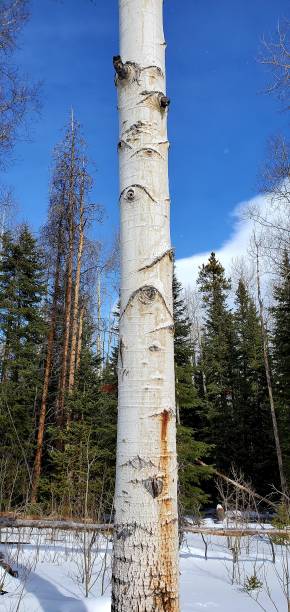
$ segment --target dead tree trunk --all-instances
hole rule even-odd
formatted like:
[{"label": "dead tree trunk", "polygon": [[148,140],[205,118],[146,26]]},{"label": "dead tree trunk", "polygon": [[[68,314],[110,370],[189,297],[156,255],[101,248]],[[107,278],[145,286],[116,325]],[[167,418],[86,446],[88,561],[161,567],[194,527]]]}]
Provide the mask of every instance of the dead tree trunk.
[{"label": "dead tree trunk", "polygon": [[37,495],[41,471],[41,467],[43,448],[43,444],[47,406],[47,402],[52,363],[54,342],[56,325],[56,316],[60,276],[61,256],[62,248],[61,244],[62,236],[62,231],[61,220],[59,224],[57,254],[55,269],[53,299],[51,312],[51,316],[47,346],[47,350],[44,374],[44,378],[38,428],[37,445],[34,462],[31,496],[31,502],[35,503],[37,499]]},{"label": "dead tree trunk", "polygon": [[78,372],[80,365],[81,352],[82,346],[83,326],[83,321],[85,308],[84,304],[82,304],[79,315],[78,332],[77,346],[76,357],[76,372]]},{"label": "dead tree trunk", "polygon": [[61,366],[56,411],[56,419],[59,426],[62,427],[65,421],[64,414],[64,405],[67,382],[68,359],[69,351],[69,345],[71,326],[71,310],[72,298],[73,276],[74,243],[75,237],[75,226],[74,222],[75,204],[75,136],[73,116],[72,117],[69,176],[68,208],[67,212],[68,230],[68,251],[66,277],[65,306],[64,315],[64,323],[63,344]]},{"label": "dead tree trunk", "polygon": [[79,236],[77,258],[77,263],[75,283],[74,294],[74,302],[72,320],[71,348],[70,355],[69,373],[68,388],[68,392],[71,393],[74,386],[76,362],[77,336],[79,302],[80,288],[81,269],[84,244],[84,183],[85,179],[84,170],[81,184],[79,222]]},{"label": "dead tree trunk", "polygon": [[284,495],[287,491],[287,485],[283,467],[282,453],[281,448],[274,400],[272,386],[271,373],[269,360],[267,332],[265,327],[263,302],[261,294],[259,260],[259,246],[255,236],[254,235],[254,240],[256,252],[256,267],[257,289],[259,308],[259,314],[263,346],[264,363],[266,375],[269,399],[274,436],[279,473],[280,478],[281,490]]},{"label": "dead tree trunk", "polygon": [[261,496],[253,491],[246,485],[232,479],[227,476],[215,468],[206,464],[202,460],[196,459],[197,464],[205,467],[210,469],[212,473],[216,475],[220,478],[224,480],[228,483],[246,493],[250,496],[255,498],[261,502],[275,510],[277,510],[277,504],[269,499]]},{"label": "dead tree trunk", "polygon": [[175,382],[174,373],[172,279],[173,268],[169,224],[169,212],[167,114],[169,102],[165,92],[165,43],[163,31],[163,0],[119,0],[121,55],[114,58],[118,91],[120,120],[119,154],[120,160],[121,254],[121,300],[119,358],[118,364],[119,386],[118,431],[115,506],[115,526],[112,587],[112,611],[179,612],[178,581],[178,539]]}]

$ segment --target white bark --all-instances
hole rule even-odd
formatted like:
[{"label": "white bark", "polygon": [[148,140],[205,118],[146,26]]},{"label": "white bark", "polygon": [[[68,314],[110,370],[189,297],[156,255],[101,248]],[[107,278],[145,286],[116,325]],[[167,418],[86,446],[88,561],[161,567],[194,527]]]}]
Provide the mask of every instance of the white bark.
[{"label": "white bark", "polygon": [[114,60],[118,90],[120,121],[119,155],[120,159],[121,254],[121,297],[119,371],[119,398],[115,519],[116,534],[114,540],[112,612],[178,611],[178,551],[177,480],[172,295],[172,264],[169,222],[167,111],[168,100],[165,95],[165,44],[163,31],[162,0],[119,0],[121,57]]}]

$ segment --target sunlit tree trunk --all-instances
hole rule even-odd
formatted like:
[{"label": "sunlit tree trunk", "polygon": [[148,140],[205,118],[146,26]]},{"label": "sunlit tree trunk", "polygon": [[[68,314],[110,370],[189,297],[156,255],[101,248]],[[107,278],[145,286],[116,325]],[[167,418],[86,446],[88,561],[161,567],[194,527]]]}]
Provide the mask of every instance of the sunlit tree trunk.
[{"label": "sunlit tree trunk", "polygon": [[73,270],[75,231],[75,178],[75,132],[73,115],[72,113],[70,154],[69,179],[68,206],[67,214],[68,234],[68,249],[66,275],[65,305],[64,314],[63,345],[61,367],[58,393],[56,409],[56,414],[57,422],[60,427],[64,424],[64,408],[65,396],[67,385],[68,360],[69,356],[69,345],[71,328],[72,308]]},{"label": "sunlit tree trunk", "polygon": [[61,257],[62,247],[61,243],[62,237],[61,220],[59,224],[58,238],[57,255],[55,268],[53,298],[50,323],[47,344],[46,358],[44,372],[44,377],[38,427],[37,444],[35,456],[31,492],[31,502],[34,503],[37,501],[37,496],[41,472],[41,468],[43,449],[43,443],[45,428],[45,424],[47,409],[47,403],[53,355],[53,351],[55,335],[57,306],[59,288]]},{"label": "sunlit tree trunk", "polygon": [[120,125],[120,139],[119,144],[120,166],[121,248],[121,297],[119,363],[119,401],[116,486],[115,497],[115,527],[112,590],[112,612],[131,611],[178,611],[178,547],[176,429],[173,337],[172,275],[173,268],[169,226],[167,111],[169,101],[165,93],[165,44],[163,31],[162,0],[119,0],[121,55],[114,58],[119,101]]},{"label": "sunlit tree trunk", "polygon": [[79,300],[80,290],[81,269],[84,244],[84,225],[85,221],[84,216],[84,187],[85,175],[83,169],[83,175],[81,185],[80,201],[79,224],[78,231],[79,235],[77,257],[77,263],[74,292],[74,301],[72,317],[72,324],[71,345],[69,369],[68,392],[71,393],[74,386],[76,362],[78,323]]},{"label": "sunlit tree trunk", "polygon": [[82,304],[80,309],[78,327],[77,349],[76,352],[76,372],[78,372],[80,366],[81,352],[82,346],[83,326],[83,320],[85,308],[84,304]]}]

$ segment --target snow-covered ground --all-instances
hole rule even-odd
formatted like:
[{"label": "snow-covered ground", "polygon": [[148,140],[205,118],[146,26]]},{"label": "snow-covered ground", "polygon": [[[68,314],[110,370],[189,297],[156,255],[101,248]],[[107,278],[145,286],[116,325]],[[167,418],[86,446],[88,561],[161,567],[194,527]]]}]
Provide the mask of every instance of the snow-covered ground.
[{"label": "snow-covered ground", "polygon": [[[31,530],[11,531],[1,529],[0,551],[4,553],[6,559],[19,573],[19,577],[15,578],[5,575],[3,589],[8,592],[0,597],[0,611],[8,612],[110,612],[110,578],[111,544],[109,539],[99,536],[92,546],[91,555],[86,554],[89,538],[84,546],[84,535],[73,532],[32,532]],[[242,538],[240,551],[237,550],[237,561],[233,564],[235,539],[216,536],[206,536],[207,550],[207,560],[205,556],[205,545],[200,535],[188,534],[180,552],[181,612],[200,612],[204,610],[215,612],[253,612],[259,608],[267,611],[288,612],[287,603],[283,588],[286,578],[285,547],[280,545],[272,547],[267,536],[254,536]],[[91,573],[89,597],[85,598],[84,573],[85,561],[87,566],[87,575]],[[250,579],[252,586],[260,587],[247,592],[244,587]],[[214,526],[208,519],[206,527]],[[0,581],[3,576],[4,572],[0,569]]]}]

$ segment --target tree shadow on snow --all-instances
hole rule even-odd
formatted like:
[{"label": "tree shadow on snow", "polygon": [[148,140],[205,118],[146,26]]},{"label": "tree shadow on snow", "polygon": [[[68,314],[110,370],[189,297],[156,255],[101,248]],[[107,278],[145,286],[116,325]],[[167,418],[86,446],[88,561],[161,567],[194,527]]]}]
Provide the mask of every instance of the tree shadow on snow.
[{"label": "tree shadow on snow", "polygon": [[20,581],[25,583],[25,593],[31,593],[38,599],[42,612],[87,612],[87,607],[81,599],[64,595],[53,583],[45,579],[31,570],[26,580],[27,572],[27,568],[19,563],[17,568],[19,572],[19,576],[18,577]]},{"label": "tree shadow on snow", "polygon": [[[180,552],[180,558],[189,559],[189,558],[194,559],[199,559],[203,560],[208,561],[220,561],[233,563],[233,558],[230,556],[214,556],[209,553],[207,559],[205,559],[205,555],[201,553],[201,554],[194,553],[190,552]],[[273,563],[272,558],[267,558],[264,556],[259,557],[255,557],[251,556],[247,557],[240,556],[238,560],[242,563],[249,563],[260,562],[272,564]]]}]

